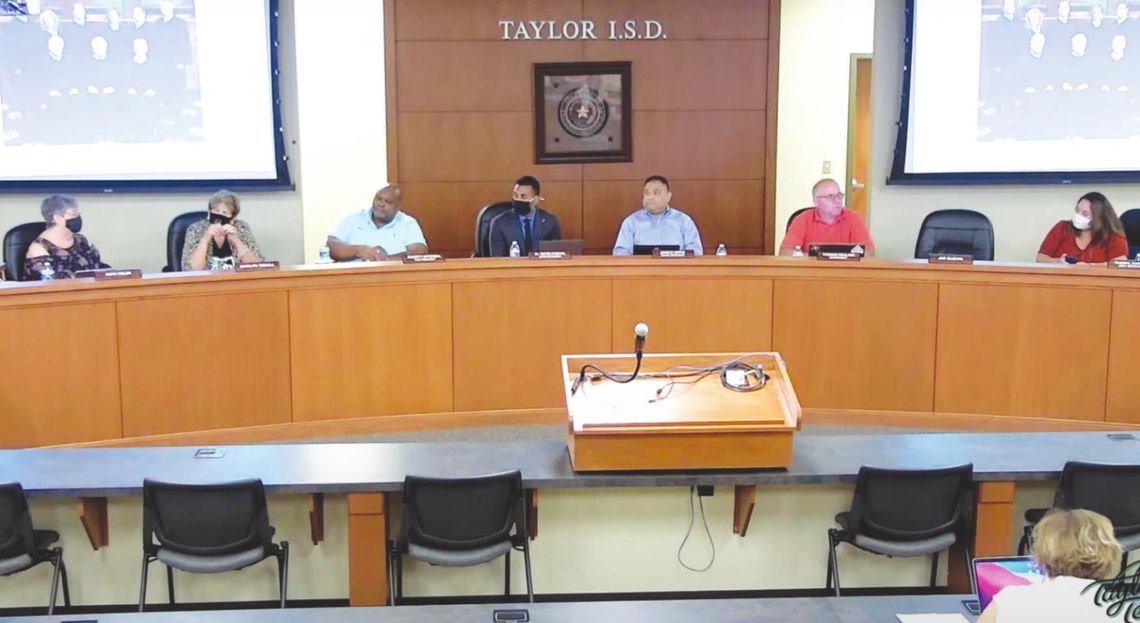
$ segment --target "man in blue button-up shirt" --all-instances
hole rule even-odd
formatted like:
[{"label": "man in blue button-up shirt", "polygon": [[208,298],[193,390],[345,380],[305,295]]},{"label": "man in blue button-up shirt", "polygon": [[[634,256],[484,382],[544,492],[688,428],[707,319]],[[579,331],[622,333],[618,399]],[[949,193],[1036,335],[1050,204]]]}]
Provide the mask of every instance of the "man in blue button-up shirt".
[{"label": "man in blue button-up shirt", "polygon": [[698,230],[693,220],[686,214],[669,206],[672,197],[668,180],[662,176],[654,175],[646,179],[643,189],[643,208],[625,218],[619,230],[613,251],[613,255],[633,255],[635,246],[659,246],[674,245],[685,251],[691,251],[698,256],[704,253]]}]

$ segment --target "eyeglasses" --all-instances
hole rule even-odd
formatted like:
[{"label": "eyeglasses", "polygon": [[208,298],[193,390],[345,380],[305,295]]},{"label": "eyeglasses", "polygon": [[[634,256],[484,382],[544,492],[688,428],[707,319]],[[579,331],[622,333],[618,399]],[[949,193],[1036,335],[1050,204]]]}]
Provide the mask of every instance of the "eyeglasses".
[{"label": "eyeglasses", "polygon": [[845,195],[844,193],[833,193],[835,194],[821,195],[815,196],[816,199],[826,199],[832,201],[842,201]]}]

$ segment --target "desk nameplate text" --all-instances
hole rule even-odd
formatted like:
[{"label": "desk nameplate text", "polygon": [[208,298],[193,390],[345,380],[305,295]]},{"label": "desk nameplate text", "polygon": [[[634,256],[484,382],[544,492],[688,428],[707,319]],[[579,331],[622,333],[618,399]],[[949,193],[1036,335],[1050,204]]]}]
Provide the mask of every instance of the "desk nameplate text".
[{"label": "desk nameplate text", "polygon": [[280,265],[278,261],[262,261],[264,262],[240,263],[235,266],[235,272],[246,272],[269,271],[278,270],[280,269]]},{"label": "desk nameplate text", "polygon": [[695,253],[690,250],[665,250],[655,249],[653,252],[653,257],[660,259],[667,259],[690,258],[695,257]]},{"label": "desk nameplate text", "polygon": [[97,281],[110,280],[137,279],[142,277],[142,273],[140,269],[101,269],[99,270],[79,271],[74,275],[78,278],[93,278]]},{"label": "desk nameplate text", "polygon": [[426,263],[444,261],[445,259],[441,254],[410,254],[404,256],[402,260],[404,264]]},{"label": "desk nameplate text", "polygon": [[930,264],[974,264],[974,259],[972,255],[956,254],[930,254],[928,260]]},{"label": "desk nameplate text", "polygon": [[533,260],[562,260],[571,259],[571,254],[565,251],[538,251],[529,253],[529,258]]},{"label": "desk nameplate text", "polygon": [[845,252],[827,252],[821,251],[816,256],[818,260],[825,261],[860,261],[863,256],[861,253]]}]

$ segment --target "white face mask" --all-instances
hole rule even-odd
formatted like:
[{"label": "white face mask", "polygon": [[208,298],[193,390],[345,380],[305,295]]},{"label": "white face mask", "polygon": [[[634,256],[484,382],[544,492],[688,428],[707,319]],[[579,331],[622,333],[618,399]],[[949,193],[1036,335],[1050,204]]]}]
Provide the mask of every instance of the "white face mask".
[{"label": "white face mask", "polygon": [[1072,218],[1072,223],[1075,228],[1079,230],[1088,230],[1091,226],[1091,219],[1079,213],[1075,213]]}]

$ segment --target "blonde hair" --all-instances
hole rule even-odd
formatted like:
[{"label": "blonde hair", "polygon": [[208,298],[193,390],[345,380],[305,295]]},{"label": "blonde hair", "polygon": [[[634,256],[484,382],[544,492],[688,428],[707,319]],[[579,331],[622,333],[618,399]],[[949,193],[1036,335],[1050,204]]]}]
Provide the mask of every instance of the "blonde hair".
[{"label": "blonde hair", "polygon": [[1089,510],[1080,509],[1070,510],[1056,509],[1049,512],[1034,528],[1032,553],[1050,577],[1067,576],[1092,580],[1108,579],[1118,575],[1123,550],[1115,538],[1111,522],[1104,516]]}]

